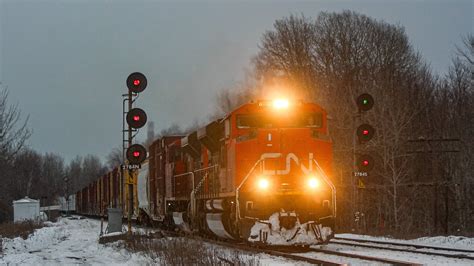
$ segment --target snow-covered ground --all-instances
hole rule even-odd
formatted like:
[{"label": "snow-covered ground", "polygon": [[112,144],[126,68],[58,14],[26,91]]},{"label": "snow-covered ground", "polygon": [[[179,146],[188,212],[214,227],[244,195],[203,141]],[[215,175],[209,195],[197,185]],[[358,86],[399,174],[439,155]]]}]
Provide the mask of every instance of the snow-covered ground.
[{"label": "snow-covered ground", "polygon": [[[58,222],[49,224],[49,226],[36,230],[28,239],[24,240],[22,238],[8,239],[3,239],[3,254],[0,253],[0,265],[69,265],[74,264],[97,265],[144,265],[157,264],[151,258],[141,253],[133,253],[128,251],[116,244],[112,243],[104,245],[98,243],[100,228],[100,221],[88,219],[76,220],[62,219]],[[265,254],[255,254],[257,255],[246,255],[253,258],[255,256],[261,265],[308,265],[305,263],[297,263],[283,258],[270,256]]]},{"label": "snow-covered ground", "polygon": [[449,236],[425,237],[416,239],[408,240],[402,240],[384,237],[377,237],[365,235],[349,234],[336,234],[336,237],[357,239],[368,240],[384,241],[391,242],[395,242],[403,244],[412,244],[432,246],[442,247],[463,249],[474,250],[474,238],[470,238],[461,236]]},{"label": "snow-covered ground", "polygon": [[0,265],[40,265],[91,264],[128,265],[146,264],[150,262],[143,257],[136,254],[131,254],[123,250],[117,250],[110,246],[105,246],[98,243],[98,238],[100,230],[100,221],[86,219],[78,220],[61,219],[60,221],[49,226],[36,230],[28,239],[24,240],[22,238],[8,239],[3,239],[3,257],[0,257]]},{"label": "snow-covered ground", "polygon": [[[347,253],[384,258],[428,265],[474,265],[474,260],[451,258],[440,256],[428,255],[399,251],[393,251],[373,248],[350,246],[331,243],[323,248],[327,249],[339,251]],[[455,236],[450,236],[446,237],[442,236],[434,237],[427,237],[410,240],[401,240],[383,237],[376,237],[364,235],[348,234],[336,234],[336,237],[342,237],[346,238],[370,240],[404,243],[405,244],[413,244],[433,246],[474,250],[474,238],[470,238]],[[429,251],[437,253],[456,254],[463,254],[474,258],[474,253],[470,253],[448,252],[430,249],[419,249],[423,251]],[[314,252],[305,254],[305,256],[312,257],[316,257],[322,259],[334,259],[329,255]],[[351,259],[340,260],[341,263],[345,261],[351,263],[351,265],[356,265],[360,263]],[[342,241],[346,243],[351,241]],[[387,244],[386,246],[391,246]]]},{"label": "snow-covered ground", "polygon": [[[3,239],[3,254],[0,253],[0,265],[69,265],[74,264],[97,265],[143,265],[156,264],[156,261],[142,253],[135,253],[127,251],[123,246],[116,243],[111,243],[103,245],[98,243],[100,228],[100,221],[88,219],[76,220],[62,219],[56,223],[51,223],[46,227],[37,230],[26,240],[21,238],[9,239]],[[329,244],[325,248],[365,255],[382,257],[431,265],[474,265],[474,260],[457,259],[425,255],[368,248],[355,247],[333,244]],[[459,237],[455,236],[422,238],[413,240],[396,240],[389,238],[377,237],[349,234],[338,234],[342,237],[383,241],[394,241],[402,243],[412,243],[474,250],[474,238]],[[305,265],[307,264],[264,254],[243,254],[251,258],[255,258],[262,265]],[[297,254],[315,258],[332,260],[336,259],[342,263],[350,263],[354,265],[367,265],[366,261],[344,258],[313,252]],[[228,250],[229,254],[236,251]],[[144,229],[135,229],[139,231]]]}]

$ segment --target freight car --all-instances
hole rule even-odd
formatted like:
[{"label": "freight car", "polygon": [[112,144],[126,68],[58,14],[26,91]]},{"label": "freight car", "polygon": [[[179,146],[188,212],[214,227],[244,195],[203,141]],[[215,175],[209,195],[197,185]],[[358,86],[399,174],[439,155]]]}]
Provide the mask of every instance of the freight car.
[{"label": "freight car", "polygon": [[[215,236],[227,239],[244,239],[248,241],[276,245],[307,245],[327,242],[333,235],[336,206],[336,192],[331,180],[332,144],[328,134],[326,111],[317,104],[297,101],[276,100],[252,102],[243,105],[231,112],[226,116],[184,136],[165,136],[153,142],[149,149],[148,163],[137,173],[134,194],[138,210],[135,214],[140,219],[166,227]],[[87,188],[84,195],[106,205],[100,206],[89,203],[89,213],[103,214],[105,206],[115,206],[125,208],[125,193],[101,189],[102,183],[98,181]],[[108,174],[109,186],[118,181],[118,187],[123,188],[120,177],[110,183],[112,174]]]},{"label": "freight car", "polygon": [[[136,219],[138,215],[138,204],[137,187],[136,183],[138,178],[130,178],[128,175],[128,171],[125,171],[119,166],[91,183],[77,192],[76,193],[76,212],[80,214],[91,216],[107,216],[107,208],[121,208],[126,215],[128,208],[127,200],[129,195],[128,186],[125,186],[126,182],[131,181],[134,185],[134,191],[132,192],[134,211],[135,211],[133,217]],[[147,162],[145,162],[142,168],[146,169]],[[136,177],[137,173],[133,174]]]}]

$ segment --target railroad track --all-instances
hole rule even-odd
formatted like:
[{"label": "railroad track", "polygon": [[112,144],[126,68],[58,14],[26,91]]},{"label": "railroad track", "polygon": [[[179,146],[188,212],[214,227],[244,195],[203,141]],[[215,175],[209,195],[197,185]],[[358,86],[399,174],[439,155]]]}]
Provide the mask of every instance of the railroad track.
[{"label": "railroad track", "polygon": [[[451,258],[474,260],[474,257],[466,254],[469,253],[474,254],[474,250],[463,249],[459,249],[446,247],[442,247],[423,245],[407,243],[404,243],[381,241],[374,240],[356,239],[340,237],[336,237],[329,242],[335,244],[350,246],[355,246],[359,247],[381,249],[393,251],[414,253],[427,255],[434,256],[441,256]],[[450,253],[444,253],[436,252],[425,250],[418,250],[421,249],[429,249],[447,252],[460,252],[456,254]]]},{"label": "railroad track", "polygon": [[[304,248],[288,247],[256,246],[251,246],[243,242],[230,242],[211,239],[199,236],[191,236],[191,238],[205,242],[226,247],[254,253],[265,253],[270,255],[277,256],[293,260],[306,262],[317,265],[349,265],[353,261],[344,262],[347,258],[360,260],[367,263],[373,262],[394,265],[406,266],[411,265],[422,265],[416,263],[398,260],[354,254],[350,253],[319,248]],[[309,257],[315,253],[321,253],[338,257],[338,259],[328,260],[330,259],[322,259],[314,257]],[[163,230],[161,231],[164,236],[171,237],[184,237],[177,232]],[[226,261],[223,257],[222,261]]]},{"label": "railroad track", "polygon": [[[301,261],[317,265],[348,265],[353,262],[354,259],[361,260],[362,262],[387,264],[392,265],[401,265],[405,266],[412,265],[422,265],[417,263],[406,261],[390,259],[386,258],[361,255],[345,252],[312,247],[308,248],[282,247],[260,246],[250,246],[246,243],[240,242],[230,242],[219,240],[215,240],[198,236],[191,236],[191,238],[218,245],[239,250],[257,253],[265,253],[270,255],[277,256],[297,261]],[[169,237],[185,237],[187,236],[171,231],[161,230],[162,234]],[[321,259],[310,255],[316,255],[313,253],[320,253],[338,257],[331,259]],[[335,241],[337,242],[331,241],[331,243],[340,244],[363,247],[365,244],[358,244]],[[413,252],[413,250],[383,248],[385,249],[397,251]],[[459,258],[463,259],[464,257],[458,255],[448,254],[455,256],[452,258]],[[338,240],[354,241],[351,239],[347,239],[338,238]],[[377,246],[367,245],[366,246],[370,248],[377,248]],[[143,228],[149,228],[145,226],[136,226],[134,227]],[[446,254],[434,253],[434,255],[444,255]],[[432,255],[425,252],[422,254]],[[474,258],[466,256],[467,258],[474,259]],[[225,258],[221,259],[225,262]]]},{"label": "railroad track", "polygon": [[385,258],[370,256],[365,255],[361,255],[350,253],[332,250],[328,250],[320,248],[310,248],[311,251],[318,252],[326,254],[340,256],[352,258],[359,259],[371,262],[383,263],[387,264],[396,265],[422,265],[420,264],[406,261],[396,260]]},{"label": "railroad track", "polygon": [[[422,265],[416,263],[404,261],[361,255],[338,251],[322,249],[320,248],[303,248],[305,249],[290,247],[273,247],[265,246],[267,247],[250,246],[245,243],[237,243],[214,240],[203,238],[198,238],[201,240],[210,243],[218,245],[250,252],[263,253],[275,256],[291,259],[291,260],[307,262],[312,264],[321,265],[349,265],[352,261],[344,262],[344,258],[357,259],[366,262],[373,262],[386,264],[403,266],[414,265]],[[312,257],[308,255],[314,255],[314,253],[321,253],[340,257],[337,259],[331,260]]]}]

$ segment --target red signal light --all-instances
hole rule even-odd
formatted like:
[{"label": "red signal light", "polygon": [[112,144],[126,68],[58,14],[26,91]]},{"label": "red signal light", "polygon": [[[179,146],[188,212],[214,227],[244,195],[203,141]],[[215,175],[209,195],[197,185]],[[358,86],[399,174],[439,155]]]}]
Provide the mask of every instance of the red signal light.
[{"label": "red signal light", "polygon": [[139,164],[143,162],[146,158],[147,154],[145,147],[139,144],[136,144],[132,145],[127,149],[126,156],[127,159],[130,164]]},{"label": "red signal light", "polygon": [[358,127],[356,132],[360,143],[366,142],[372,139],[374,135],[375,131],[375,130],[371,125],[367,124],[363,124]]},{"label": "red signal light", "polygon": [[142,73],[136,72],[134,72],[127,77],[126,84],[129,90],[130,91],[134,93],[139,93],[143,91],[147,86],[147,81],[146,77]]},{"label": "red signal light", "polygon": [[370,155],[364,154],[365,155],[360,155],[357,160],[356,165],[359,171],[366,172],[370,171],[374,166],[374,161],[372,157]]},{"label": "red signal light", "polygon": [[133,128],[140,128],[144,126],[146,124],[147,120],[147,116],[145,112],[142,109],[138,108],[133,108],[127,113],[126,120],[128,125]]}]

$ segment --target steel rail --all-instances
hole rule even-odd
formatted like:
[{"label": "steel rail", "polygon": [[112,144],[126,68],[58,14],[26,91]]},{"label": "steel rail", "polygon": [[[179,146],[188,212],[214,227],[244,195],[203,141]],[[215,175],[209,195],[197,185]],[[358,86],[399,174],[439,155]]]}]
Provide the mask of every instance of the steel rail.
[{"label": "steel rail", "polygon": [[328,265],[332,266],[341,265],[347,265],[349,264],[325,260],[301,256],[287,252],[278,251],[263,247],[261,248],[256,247],[247,245],[243,243],[238,243],[226,242],[204,238],[194,238],[199,240],[213,244],[245,251],[259,253],[265,253],[270,255],[277,256],[297,261],[301,261],[306,262],[317,265]]},{"label": "steel rail", "polygon": [[412,265],[422,265],[417,263],[404,261],[390,259],[378,257],[375,257],[350,253],[332,250],[328,250],[319,248],[310,248],[310,251],[323,253],[331,255],[334,255],[347,257],[376,262],[385,263],[393,265],[407,266]]},{"label": "steel rail", "polygon": [[458,252],[469,253],[474,253],[474,250],[466,249],[453,248],[436,246],[432,246],[419,244],[407,243],[394,242],[384,241],[365,239],[356,239],[344,237],[335,237],[332,239],[339,240],[350,241],[366,243],[371,243],[382,244],[398,246],[404,246],[413,247],[417,249],[430,249],[446,251]]},{"label": "steel rail", "polygon": [[[474,260],[474,257],[469,256],[465,254],[454,254],[440,253],[428,251],[413,250],[394,247],[390,247],[373,245],[368,244],[344,242],[331,240],[330,243],[335,244],[346,245],[351,246],[368,248],[381,249],[400,252],[407,252],[411,253],[428,255],[433,256],[440,256],[452,258],[463,259]],[[383,244],[390,245],[390,243],[389,243],[385,243]]]}]

